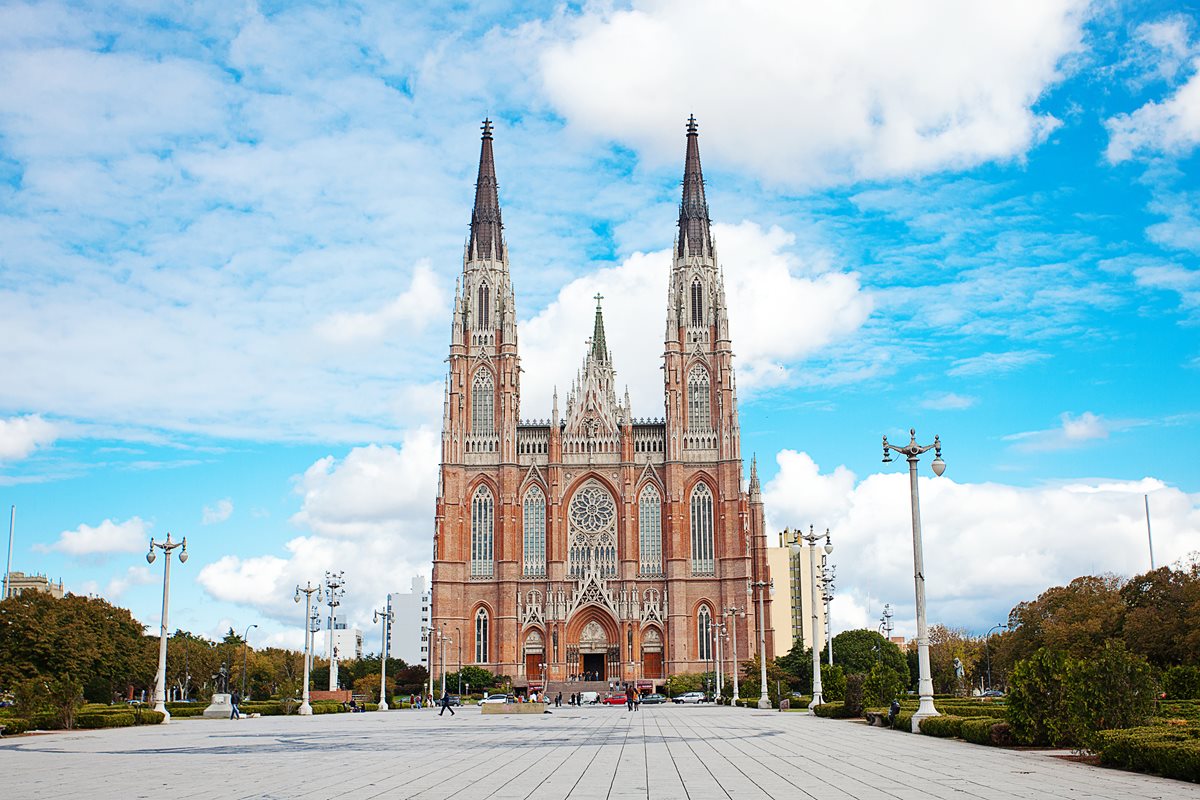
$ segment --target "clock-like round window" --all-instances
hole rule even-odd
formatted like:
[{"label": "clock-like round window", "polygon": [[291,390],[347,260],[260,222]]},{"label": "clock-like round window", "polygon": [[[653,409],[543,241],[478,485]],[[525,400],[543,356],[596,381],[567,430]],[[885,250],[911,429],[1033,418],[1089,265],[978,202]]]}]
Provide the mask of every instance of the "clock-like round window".
[{"label": "clock-like round window", "polygon": [[577,492],[571,501],[569,513],[572,524],[579,532],[587,534],[599,533],[612,527],[615,517],[615,504],[610,494],[598,486],[590,485]]}]

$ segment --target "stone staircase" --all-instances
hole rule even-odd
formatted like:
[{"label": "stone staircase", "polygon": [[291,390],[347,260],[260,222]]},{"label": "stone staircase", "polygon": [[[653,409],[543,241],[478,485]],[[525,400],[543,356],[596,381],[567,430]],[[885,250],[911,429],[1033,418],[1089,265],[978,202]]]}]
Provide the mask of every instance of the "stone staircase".
[{"label": "stone staircase", "polygon": [[554,697],[556,693],[561,692],[564,698],[564,704],[571,694],[586,692],[596,692],[602,697],[609,692],[609,683],[605,681],[549,681],[547,685],[547,693],[549,697]]}]

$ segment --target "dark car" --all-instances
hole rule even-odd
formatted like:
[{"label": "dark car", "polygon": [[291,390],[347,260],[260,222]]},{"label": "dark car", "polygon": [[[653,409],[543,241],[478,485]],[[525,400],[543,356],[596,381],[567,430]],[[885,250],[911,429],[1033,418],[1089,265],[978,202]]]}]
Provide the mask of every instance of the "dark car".
[{"label": "dark car", "polygon": [[450,706],[462,707],[461,697],[456,694],[452,694],[447,697]]},{"label": "dark car", "polygon": [[664,695],[655,693],[646,695],[641,698],[640,702],[644,704],[663,704],[667,702],[667,699]]},{"label": "dark car", "polygon": [[999,690],[991,689],[981,693],[981,697],[996,698],[1001,698],[1005,696],[1004,692]]}]

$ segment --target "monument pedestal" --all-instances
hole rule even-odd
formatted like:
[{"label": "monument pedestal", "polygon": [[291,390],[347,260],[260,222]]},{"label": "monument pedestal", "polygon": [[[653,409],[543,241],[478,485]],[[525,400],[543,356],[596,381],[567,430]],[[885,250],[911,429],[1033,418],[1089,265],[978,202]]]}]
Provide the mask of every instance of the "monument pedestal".
[{"label": "monument pedestal", "polygon": [[203,712],[203,718],[218,718],[229,719],[232,713],[232,708],[231,695],[227,693],[216,693],[212,695],[210,704]]}]

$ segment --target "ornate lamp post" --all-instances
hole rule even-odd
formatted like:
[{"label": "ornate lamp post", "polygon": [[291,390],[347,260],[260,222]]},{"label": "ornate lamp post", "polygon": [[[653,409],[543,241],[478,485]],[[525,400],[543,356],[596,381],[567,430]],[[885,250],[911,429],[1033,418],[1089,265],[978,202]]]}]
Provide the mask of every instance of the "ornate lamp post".
[{"label": "ornate lamp post", "polygon": [[723,667],[722,640],[725,626],[723,622],[714,621],[710,623],[711,638],[714,644],[715,668],[714,674],[716,686],[714,701],[718,703],[723,695],[724,676]]},{"label": "ornate lamp post", "polygon": [[739,684],[738,654],[737,635],[737,619],[740,617],[745,618],[745,610],[732,606],[723,609],[723,615],[730,619],[729,628],[732,634],[732,641],[733,653],[732,657],[733,669],[733,690],[732,701],[735,706],[740,699]]},{"label": "ornate lamp post", "polygon": [[987,689],[991,690],[993,686],[992,679],[992,674],[990,658],[990,637],[993,631],[998,629],[1008,627],[1003,623],[998,623],[990,628],[985,638],[985,652],[987,659]]},{"label": "ornate lamp post", "polygon": [[163,599],[160,632],[159,660],[154,690],[154,710],[164,715],[163,724],[168,723],[171,717],[165,706],[165,702],[168,626],[169,586],[171,554],[174,549],[182,547],[179,557],[180,563],[186,563],[188,556],[186,548],[186,536],[180,542],[172,542],[170,533],[168,531],[165,542],[157,543],[151,538],[146,560],[152,565],[156,557],[155,548],[161,549],[165,555]]},{"label": "ornate lamp post", "polygon": [[767,709],[771,708],[767,685],[766,653],[765,638],[766,621],[764,617],[763,600],[763,592],[769,592],[770,596],[774,596],[773,579],[769,581],[747,581],[747,594],[751,595],[756,589],[758,593],[758,611],[757,622],[760,644],[760,679],[761,691],[757,706],[761,709]]},{"label": "ornate lamp post", "polygon": [[[820,649],[817,645],[820,629],[819,609],[821,596],[818,592],[819,575],[817,565],[817,552],[820,536],[811,524],[809,533],[785,531],[785,536],[789,542],[792,554],[799,554],[802,540],[809,545],[810,574],[810,606],[812,615],[811,628],[811,647],[813,659],[813,695],[808,707],[812,709],[824,702],[820,663]],[[824,535],[825,543],[823,548],[825,555],[832,554],[833,548],[828,528]]]},{"label": "ornate lamp post", "polygon": [[388,656],[389,632],[391,623],[395,620],[391,604],[391,596],[389,594],[384,611],[375,610],[373,617],[375,623],[382,621],[381,629],[382,633],[381,658],[381,681],[380,700],[377,710],[384,711],[390,710],[386,701],[386,663]]},{"label": "ornate lamp post", "polygon": [[445,650],[446,644],[452,641],[445,631],[445,624],[444,622],[442,628],[437,631],[437,637],[441,645],[441,651],[440,658],[442,667],[441,690],[442,695],[447,694],[446,681],[446,655]]},{"label": "ornate lamp post", "polygon": [[892,451],[906,457],[909,465],[914,557],[914,572],[919,673],[918,691],[921,704],[912,719],[912,732],[918,732],[921,719],[940,715],[933,703],[933,689],[929,658],[929,643],[926,623],[925,580],[923,572],[923,553],[918,488],[918,457],[932,448],[935,452],[935,458],[931,465],[935,476],[941,476],[944,472],[946,463],[942,460],[940,440],[936,434],[932,445],[924,446],[918,445],[915,439],[915,429],[910,429],[910,443],[904,447],[888,444],[886,434],[883,438],[883,462],[890,464]]},{"label": "ornate lamp post", "polygon": [[244,657],[243,661],[242,682],[242,696],[244,702],[246,698],[247,658],[248,656],[248,633],[250,629],[257,628],[258,624],[252,624],[247,627],[243,637],[243,653]]},{"label": "ornate lamp post", "polygon": [[312,708],[310,702],[310,655],[313,633],[311,624],[312,608],[312,595],[321,591],[320,585],[312,587],[311,582],[306,582],[306,586],[302,588],[297,585],[293,601],[299,603],[301,594],[305,595],[306,608],[305,613],[305,631],[304,662],[302,702],[298,710],[299,715],[312,715]]}]

